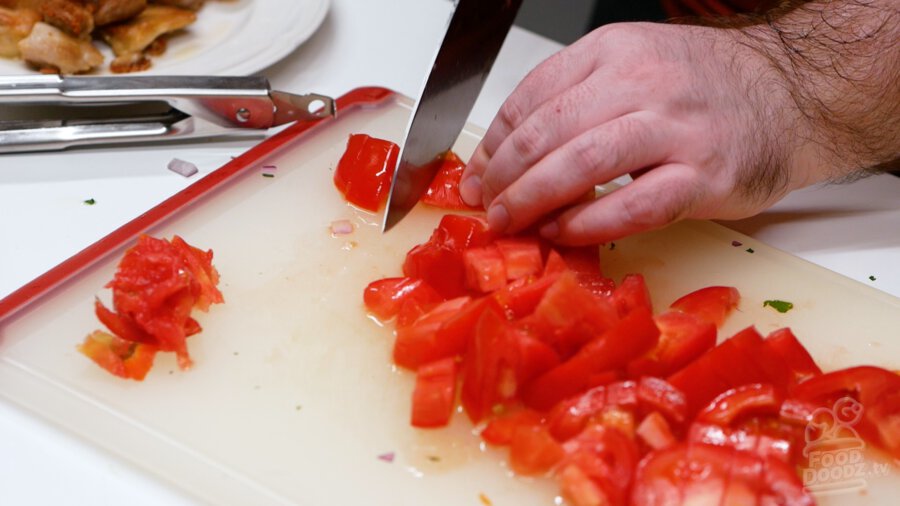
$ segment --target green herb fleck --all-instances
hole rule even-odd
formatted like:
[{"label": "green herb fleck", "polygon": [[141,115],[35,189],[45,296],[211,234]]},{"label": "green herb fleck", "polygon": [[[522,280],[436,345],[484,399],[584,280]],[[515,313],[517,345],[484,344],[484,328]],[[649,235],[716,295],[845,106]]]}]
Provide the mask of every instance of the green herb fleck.
[{"label": "green herb fleck", "polygon": [[754,248],[749,248],[745,251],[751,254],[755,252],[753,249]]},{"label": "green herb fleck", "polygon": [[301,411],[302,409],[302,405],[299,405],[299,404],[295,406],[295,410],[297,411]]},{"label": "green herb fleck", "polygon": [[90,199],[85,200],[82,202],[86,205],[95,205],[96,202],[94,198],[90,198]]},{"label": "green herb fleck", "polygon": [[785,301],[779,300],[767,300],[763,302],[763,307],[769,306],[781,313],[785,313],[793,308],[793,303]]},{"label": "green herb fleck", "polygon": [[440,462],[441,458],[438,456],[431,455],[427,457],[429,461],[434,462]]},{"label": "green herb fleck", "polygon": [[876,277],[874,275],[870,275],[869,278],[870,281],[876,281]]},{"label": "green herb fleck", "polygon": [[268,178],[273,178],[275,177],[274,174],[268,173],[262,173],[262,176]]}]

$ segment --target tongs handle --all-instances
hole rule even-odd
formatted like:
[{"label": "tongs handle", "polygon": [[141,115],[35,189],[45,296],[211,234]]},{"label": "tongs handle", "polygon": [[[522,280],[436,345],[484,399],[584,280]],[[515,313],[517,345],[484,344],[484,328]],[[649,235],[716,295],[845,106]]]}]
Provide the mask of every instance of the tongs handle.
[{"label": "tongs handle", "polygon": [[132,76],[110,77],[64,77],[55,75],[0,76],[0,103],[108,103],[142,101],[163,101],[220,97],[258,97],[268,99],[270,90],[268,81],[264,77],[246,76],[230,77],[196,76]]}]

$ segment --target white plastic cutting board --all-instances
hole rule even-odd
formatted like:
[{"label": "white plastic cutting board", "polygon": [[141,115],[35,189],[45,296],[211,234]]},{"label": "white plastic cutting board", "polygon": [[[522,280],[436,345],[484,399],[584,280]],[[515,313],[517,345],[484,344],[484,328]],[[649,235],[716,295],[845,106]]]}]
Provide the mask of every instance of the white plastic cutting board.
[{"label": "white plastic cutting board", "polygon": [[[0,327],[0,393],[208,503],[237,505],[304,504],[479,505],[486,497],[495,505],[552,505],[557,487],[549,480],[516,478],[506,471],[503,452],[482,448],[465,415],[457,414],[450,429],[418,431],[407,424],[413,376],[390,365],[391,332],[365,315],[361,291],[371,280],[399,274],[404,253],[427,238],[443,213],[420,207],[385,237],[379,234],[380,218],[348,207],[331,184],[332,172],[350,133],[362,132],[398,142],[410,114],[409,100],[397,99],[380,106],[349,112],[336,121],[306,134],[148,232],[156,236],[180,235],[199,248],[213,248],[226,302],[198,318],[205,330],[188,341],[196,365],[190,372],[179,371],[172,356],[160,356],[144,383],[119,380],[98,368],[74,349],[84,336],[100,326],[92,312],[93,297],[110,298],[103,285],[112,277],[120,250],[14,316]],[[660,232],[618,242],[600,252],[605,271],[618,279],[624,272],[644,272],[659,308],[688,291],[714,283],[737,286],[745,297],[723,336],[754,322],[764,332],[788,324],[827,369],[865,362],[900,369],[900,301],[710,223],[685,223]],[[900,493],[895,466],[888,476],[870,479],[867,493],[827,497],[822,504],[891,504]],[[481,132],[466,129],[455,148],[464,159],[472,152]],[[337,219],[350,219],[357,227],[351,236],[331,237],[328,224]],[[795,309],[783,315],[762,307],[763,299],[792,300]],[[393,454],[393,463],[378,457]]]}]

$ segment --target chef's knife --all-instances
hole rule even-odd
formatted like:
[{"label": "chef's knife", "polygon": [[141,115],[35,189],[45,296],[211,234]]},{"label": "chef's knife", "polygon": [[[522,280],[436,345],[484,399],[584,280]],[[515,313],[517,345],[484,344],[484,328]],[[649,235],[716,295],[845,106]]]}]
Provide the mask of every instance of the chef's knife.
[{"label": "chef's knife", "polygon": [[408,127],[392,182],[382,230],[387,231],[403,218],[415,205],[426,190],[440,165],[440,157],[452,147],[460,133],[498,53],[511,27],[522,0],[459,0],[422,91]]}]

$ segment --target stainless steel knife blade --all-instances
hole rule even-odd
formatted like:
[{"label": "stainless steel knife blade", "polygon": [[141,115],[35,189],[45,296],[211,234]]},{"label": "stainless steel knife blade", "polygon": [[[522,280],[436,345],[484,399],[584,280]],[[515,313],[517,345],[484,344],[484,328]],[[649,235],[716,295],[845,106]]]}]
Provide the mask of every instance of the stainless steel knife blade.
[{"label": "stainless steel knife blade", "polygon": [[514,20],[522,0],[459,0],[442,43],[438,50],[430,73],[426,78],[423,89],[409,124],[394,174],[382,228],[385,233],[402,219],[415,205],[426,190],[439,166],[439,158],[451,148],[459,135]]}]

